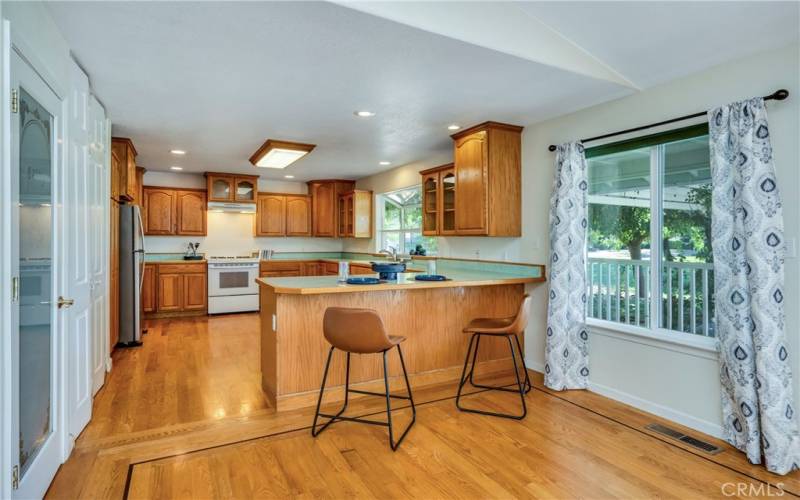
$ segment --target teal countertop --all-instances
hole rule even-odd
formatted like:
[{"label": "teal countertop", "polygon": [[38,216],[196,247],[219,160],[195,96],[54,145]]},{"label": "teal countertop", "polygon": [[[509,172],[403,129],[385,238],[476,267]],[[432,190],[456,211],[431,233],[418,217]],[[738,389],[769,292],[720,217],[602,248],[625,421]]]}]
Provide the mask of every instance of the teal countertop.
[{"label": "teal countertop", "polygon": [[[520,274],[512,274],[505,272],[470,270],[451,270],[444,273],[450,280],[437,282],[419,281],[414,280],[415,273],[399,273],[397,281],[388,281],[373,285],[352,285],[344,283],[339,283],[336,276],[290,277],[260,278],[256,280],[260,286],[272,288],[277,294],[298,294],[302,295],[315,294],[363,292],[393,290],[407,290],[433,288],[445,288],[475,286],[485,286],[532,283],[544,281],[543,277],[539,278]],[[371,275],[377,277],[377,273]]]}]

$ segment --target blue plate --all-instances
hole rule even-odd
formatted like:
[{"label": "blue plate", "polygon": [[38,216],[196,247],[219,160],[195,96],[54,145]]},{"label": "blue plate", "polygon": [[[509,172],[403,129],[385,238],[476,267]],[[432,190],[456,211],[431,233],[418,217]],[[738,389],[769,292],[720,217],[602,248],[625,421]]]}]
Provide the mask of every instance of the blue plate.
[{"label": "blue plate", "polygon": [[368,285],[373,284],[378,284],[381,282],[378,278],[370,277],[352,277],[347,279],[346,284]]},{"label": "blue plate", "polygon": [[414,279],[416,280],[423,281],[444,281],[449,279],[442,275],[419,274],[417,275],[416,275]]}]

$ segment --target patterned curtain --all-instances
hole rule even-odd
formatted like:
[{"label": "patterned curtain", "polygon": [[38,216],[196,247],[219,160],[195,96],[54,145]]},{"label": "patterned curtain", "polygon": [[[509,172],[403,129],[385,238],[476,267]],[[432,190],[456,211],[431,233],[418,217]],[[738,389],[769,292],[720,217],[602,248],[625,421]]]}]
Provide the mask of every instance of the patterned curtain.
[{"label": "patterned curtain", "polygon": [[781,475],[796,469],[800,460],[800,440],[794,415],[791,375],[784,334],[784,243],[782,210],[773,161],[764,99],[754,98],[709,111],[711,168],[712,176],[712,243],[714,262],[716,321],[720,352],[724,433],[727,441],[745,453],[750,463],[761,464],[763,459],[768,470]]},{"label": "patterned curtain", "polygon": [[587,167],[583,145],[577,141],[558,146],[556,157],[556,171],[550,203],[550,264],[548,318],[546,337],[545,385],[553,390],[584,389],[588,384],[588,338],[586,330],[586,266],[585,256],[587,233]]}]

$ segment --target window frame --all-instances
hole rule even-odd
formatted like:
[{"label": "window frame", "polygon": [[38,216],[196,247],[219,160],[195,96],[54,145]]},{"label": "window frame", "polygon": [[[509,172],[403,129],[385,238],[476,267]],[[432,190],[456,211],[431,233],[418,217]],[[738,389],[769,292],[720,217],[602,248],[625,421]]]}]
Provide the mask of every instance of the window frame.
[{"label": "window frame", "polygon": [[[586,148],[585,152],[587,161],[592,158],[639,148],[650,147],[651,213],[659,216],[651,215],[650,228],[650,303],[650,327],[626,324],[588,316],[588,300],[586,321],[591,333],[628,340],[631,335],[637,337],[639,342],[661,348],[673,346],[680,346],[679,352],[699,352],[702,357],[706,357],[709,352],[717,353],[718,338],[667,329],[661,326],[663,310],[662,262],[663,254],[662,245],[652,243],[661,239],[653,236],[663,234],[663,218],[664,150],[667,143],[698,137],[709,133],[708,122],[688,126],[648,135]],[[584,250],[588,260],[588,237]]]},{"label": "window frame", "polygon": [[[405,240],[403,236],[405,232],[417,233],[422,237],[422,223],[421,219],[419,227],[405,227],[405,212],[407,208],[422,208],[422,184],[412,186],[382,193],[378,197],[376,220],[379,221],[378,226],[378,238],[376,238],[376,252],[386,248],[384,245],[385,235],[389,233],[398,234],[398,247],[396,250],[398,254],[408,254],[408,249],[405,249]],[[385,204],[390,203],[400,209],[400,227],[397,229],[384,229]],[[420,191],[420,203],[402,205],[389,198],[391,194],[404,191],[414,190],[415,189]]]}]

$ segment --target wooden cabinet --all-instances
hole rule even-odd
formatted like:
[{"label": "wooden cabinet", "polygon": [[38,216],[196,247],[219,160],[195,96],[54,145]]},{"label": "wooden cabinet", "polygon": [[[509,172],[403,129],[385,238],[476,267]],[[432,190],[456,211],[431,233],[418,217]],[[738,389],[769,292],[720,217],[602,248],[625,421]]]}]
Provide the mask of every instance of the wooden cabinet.
[{"label": "wooden cabinet", "polygon": [[436,235],[456,235],[455,220],[455,176],[453,164],[451,163],[420,172],[422,176],[422,211],[423,235],[431,236]]},{"label": "wooden cabinet", "polygon": [[176,218],[177,214],[176,193],[173,189],[150,187],[143,188],[143,218],[145,235],[172,235],[176,234]]},{"label": "wooden cabinet", "polygon": [[202,236],[207,235],[207,208],[206,193],[201,190],[164,188],[160,187],[145,186],[142,191],[143,201],[142,212],[145,234],[150,235],[169,235]]},{"label": "wooden cabinet", "polygon": [[334,262],[325,262],[324,261],[323,266],[324,275],[338,275],[338,264]]},{"label": "wooden cabinet", "polygon": [[222,173],[206,172],[207,184],[208,201],[215,202],[223,202],[256,203],[258,176],[236,175]]},{"label": "wooden cabinet", "polygon": [[294,236],[311,236],[311,198],[306,195],[292,195],[276,193],[258,193],[257,214],[255,222],[255,235],[271,237]]},{"label": "wooden cabinet", "polygon": [[119,265],[119,205],[115,200],[110,200],[110,229],[109,236],[110,240],[109,259],[109,285],[110,295],[109,299],[110,303],[109,310],[109,345],[112,350],[119,340],[119,274],[120,270]]},{"label": "wooden cabinet", "polygon": [[260,264],[259,273],[261,277],[275,277],[298,276],[304,276],[304,266],[305,262],[299,261],[261,261]]},{"label": "wooden cabinet", "polygon": [[142,309],[144,313],[151,313],[157,311],[157,304],[156,300],[157,294],[156,285],[157,265],[151,264],[145,264],[141,296]]},{"label": "wooden cabinet", "polygon": [[161,263],[146,263],[142,292],[142,307],[145,314],[150,317],[177,316],[184,316],[200,314],[205,314],[207,307],[207,270],[205,262],[188,262],[183,264]]},{"label": "wooden cabinet", "polygon": [[201,236],[207,234],[207,221],[206,210],[207,206],[206,193],[202,191],[175,190],[176,208],[176,235],[186,235],[190,236],[195,235]]},{"label": "wooden cabinet", "polygon": [[365,265],[355,264],[350,265],[349,274],[354,275],[375,274],[372,270],[371,266]]},{"label": "wooden cabinet", "polygon": [[304,195],[286,195],[286,236],[311,236],[312,232],[312,215],[311,200],[310,196]]},{"label": "wooden cabinet", "polygon": [[183,295],[183,275],[176,273],[159,272],[157,278],[157,312],[175,312],[181,310]]},{"label": "wooden cabinet", "polygon": [[521,135],[522,127],[494,122],[486,122],[453,135],[454,143],[455,203],[455,233],[460,235],[521,236]]},{"label": "wooden cabinet", "polygon": [[143,202],[143,189],[144,185],[143,183],[144,179],[143,179],[146,169],[142,167],[136,166],[136,195],[134,199],[131,203],[142,206]]},{"label": "wooden cabinet", "polygon": [[322,264],[316,261],[312,261],[303,263],[303,276],[319,276],[324,274]]},{"label": "wooden cabinet", "polygon": [[256,229],[254,234],[257,236],[277,237],[286,235],[286,196],[278,194],[259,193],[257,201]]},{"label": "wooden cabinet", "polygon": [[494,122],[486,122],[450,136],[454,139],[454,163],[421,172],[423,188],[423,235],[436,235],[521,236],[521,137],[522,127]]},{"label": "wooden cabinet", "polygon": [[[136,181],[136,164],[135,159],[137,153],[130,138],[112,137],[112,152],[116,153],[117,159],[119,163],[119,167],[116,173],[117,189],[113,189],[113,174],[112,177],[112,198],[115,193],[116,195],[115,199],[125,201],[133,201],[136,197],[137,192]],[[114,173],[112,168],[112,174]]]},{"label": "wooden cabinet", "polygon": [[335,237],[339,235],[339,197],[343,194],[353,190],[355,185],[354,181],[338,180],[318,180],[308,182],[309,190],[312,200],[312,235],[318,237]]},{"label": "wooden cabinet", "polygon": [[342,237],[363,238],[372,238],[372,192],[363,190],[353,190],[339,195],[338,212],[338,236]]},{"label": "wooden cabinet", "polygon": [[207,272],[195,272],[193,273],[187,273],[182,275],[182,301],[181,305],[183,311],[205,311],[207,307]]}]

